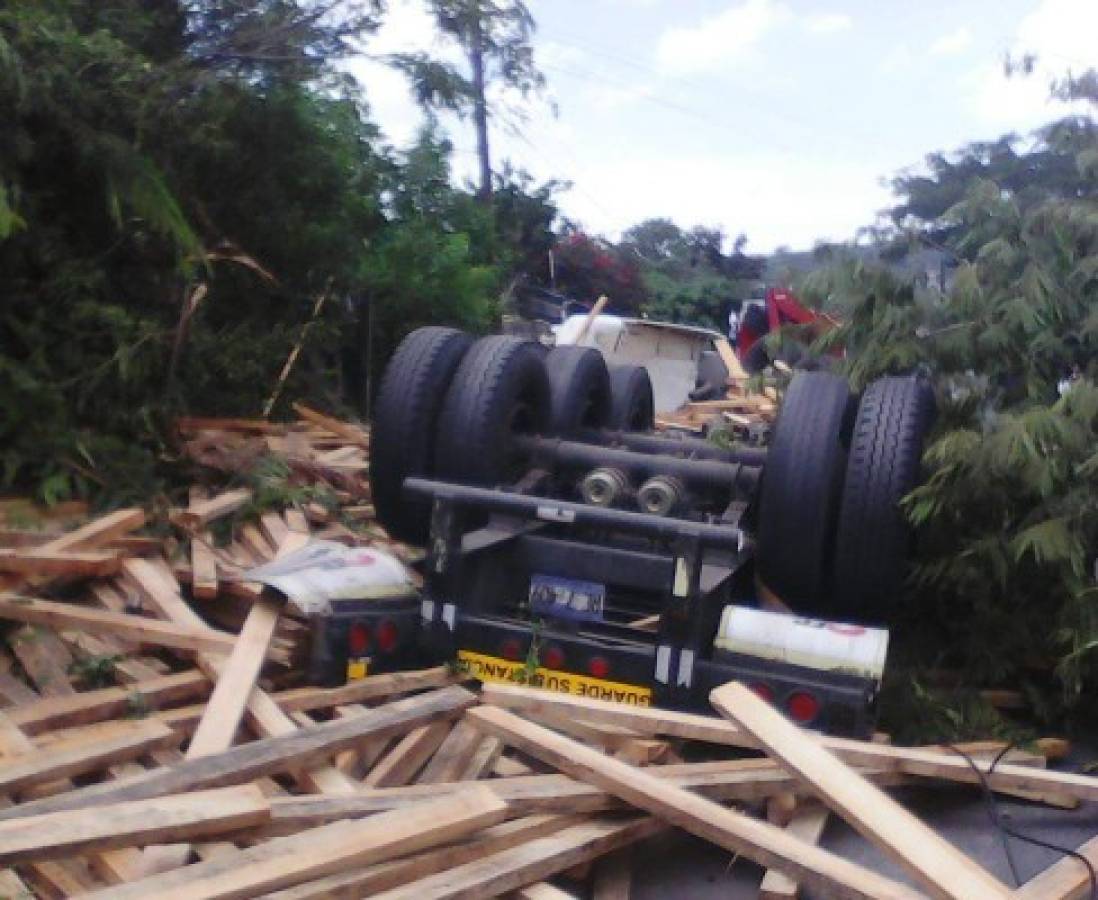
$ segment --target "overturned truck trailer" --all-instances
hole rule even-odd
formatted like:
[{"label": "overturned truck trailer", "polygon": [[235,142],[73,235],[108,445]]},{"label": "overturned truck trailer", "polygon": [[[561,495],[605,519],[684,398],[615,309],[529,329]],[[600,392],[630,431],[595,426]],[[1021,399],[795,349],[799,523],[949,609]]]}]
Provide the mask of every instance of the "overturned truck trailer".
[{"label": "overturned truck trailer", "polygon": [[[582,346],[546,347],[506,335],[474,339],[453,329],[430,326],[409,334],[391,359],[380,390],[373,427],[371,481],[377,516],[395,537],[427,547],[422,593],[397,616],[386,610],[387,646],[363,645],[362,633],[377,634],[381,625],[360,611],[326,634],[336,667],[365,655],[372,671],[432,660],[459,660],[481,679],[526,681],[569,693],[677,707],[703,706],[711,688],[735,678],[749,684],[801,724],[837,733],[864,734],[871,728],[887,640],[884,630],[904,575],[911,537],[896,502],[917,483],[922,441],[935,410],[929,386],[915,377],[884,377],[854,397],[842,376],[822,372],[798,373],[790,384],[768,448],[724,448],[700,439],[654,433],[652,386],[643,365],[608,365],[600,350]],[[792,614],[757,611],[760,595],[780,598]]]}]

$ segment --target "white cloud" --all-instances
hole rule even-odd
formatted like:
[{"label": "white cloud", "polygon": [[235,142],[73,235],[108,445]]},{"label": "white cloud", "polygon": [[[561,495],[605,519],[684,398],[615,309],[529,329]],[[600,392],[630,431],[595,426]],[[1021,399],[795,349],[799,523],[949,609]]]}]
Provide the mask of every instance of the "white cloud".
[{"label": "white cloud", "polygon": [[1035,70],[1029,77],[1006,77],[1000,59],[977,67],[962,77],[962,87],[966,91],[968,105],[983,122],[992,127],[1022,131],[1036,128],[1060,116],[1087,111],[1087,104],[1068,104],[1049,98],[1049,86],[1052,79],[1062,78],[1068,69],[1076,71],[1098,64],[1098,46],[1092,38],[1098,31],[1098,4],[1091,0],[1040,0],[1034,9],[1019,22],[1008,52],[1015,58],[1032,53],[1038,58]]},{"label": "white cloud", "polygon": [[657,62],[662,69],[672,74],[689,74],[710,71],[727,62],[742,58],[772,32],[792,20],[793,14],[785,4],[774,0],[746,0],[690,27],[674,27],[662,33],[657,48]]},{"label": "white cloud", "polygon": [[804,24],[808,31],[819,34],[831,34],[849,30],[853,25],[853,20],[849,15],[838,13],[811,14],[805,18]]},{"label": "white cloud", "polygon": [[937,38],[930,46],[930,54],[938,56],[946,56],[959,54],[969,47],[972,41],[972,36],[968,26],[961,26],[956,29]]},{"label": "white cloud", "polygon": [[634,157],[589,167],[583,183],[597,185],[597,198],[574,190],[564,197],[565,210],[593,232],[616,233],[623,227],[654,216],[668,215],[685,228],[700,222],[722,224],[731,234],[747,233],[752,251],[763,252],[782,245],[809,249],[817,239],[847,240],[871,219],[874,212],[890,203],[889,191],[878,182],[876,173],[863,164],[821,161],[793,153],[769,154],[697,155],[646,158]]}]

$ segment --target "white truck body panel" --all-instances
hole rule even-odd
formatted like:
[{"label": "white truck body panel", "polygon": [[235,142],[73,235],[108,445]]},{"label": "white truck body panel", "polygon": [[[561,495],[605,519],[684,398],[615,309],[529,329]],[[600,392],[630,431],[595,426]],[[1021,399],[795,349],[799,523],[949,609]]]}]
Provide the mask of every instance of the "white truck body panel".
[{"label": "white truck body panel", "polygon": [[[671,412],[684,404],[695,385],[701,352],[714,349],[714,340],[720,337],[715,331],[690,326],[609,315],[598,315],[583,337],[582,344],[600,349],[609,365],[629,364],[646,366],[652,381],[656,414]],[[556,345],[573,345],[577,343],[588,317],[584,315],[573,315],[555,329]]]}]

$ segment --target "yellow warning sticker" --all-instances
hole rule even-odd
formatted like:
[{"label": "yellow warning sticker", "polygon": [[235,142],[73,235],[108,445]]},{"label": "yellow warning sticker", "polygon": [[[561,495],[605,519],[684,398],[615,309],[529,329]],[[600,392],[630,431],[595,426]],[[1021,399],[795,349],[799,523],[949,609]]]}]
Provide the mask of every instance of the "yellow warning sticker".
[{"label": "yellow warning sticker", "polygon": [[641,706],[650,706],[652,701],[652,690],[645,687],[599,679],[577,674],[538,667],[535,671],[532,681],[527,681],[527,668],[523,662],[510,661],[502,658],[461,650],[458,654],[458,659],[473,676],[484,682],[529,684],[534,687],[562,693]]},{"label": "yellow warning sticker", "polygon": [[367,658],[349,658],[347,665],[347,671],[346,675],[347,681],[361,680],[367,676],[369,659]]}]

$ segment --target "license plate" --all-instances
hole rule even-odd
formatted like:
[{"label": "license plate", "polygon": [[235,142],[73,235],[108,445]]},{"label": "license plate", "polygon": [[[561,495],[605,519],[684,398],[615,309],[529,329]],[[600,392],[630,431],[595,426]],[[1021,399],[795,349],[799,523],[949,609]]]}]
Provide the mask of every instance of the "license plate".
[{"label": "license plate", "polygon": [[534,612],[540,615],[576,621],[602,621],[605,602],[605,585],[597,583],[536,574],[531,577],[529,594],[531,606]]},{"label": "license plate", "polygon": [[354,681],[363,679],[368,676],[369,658],[349,658],[347,663],[346,678],[347,681]]},{"label": "license plate", "polygon": [[611,681],[539,667],[535,670],[532,681],[527,681],[527,666],[523,663],[463,650],[458,652],[458,658],[472,675],[482,681],[498,683],[524,684],[543,689],[571,695],[618,702],[640,706],[651,706],[652,690],[645,687]]}]

